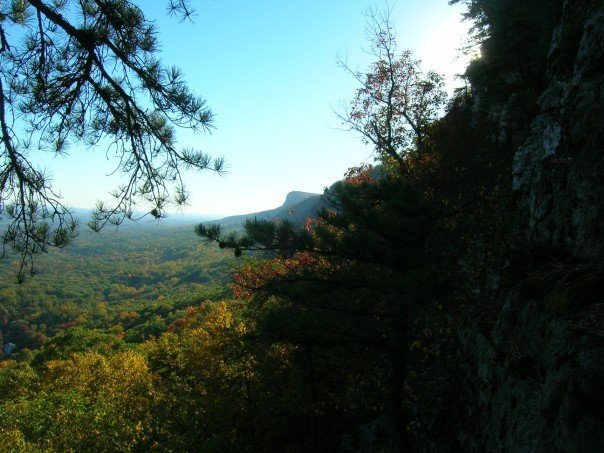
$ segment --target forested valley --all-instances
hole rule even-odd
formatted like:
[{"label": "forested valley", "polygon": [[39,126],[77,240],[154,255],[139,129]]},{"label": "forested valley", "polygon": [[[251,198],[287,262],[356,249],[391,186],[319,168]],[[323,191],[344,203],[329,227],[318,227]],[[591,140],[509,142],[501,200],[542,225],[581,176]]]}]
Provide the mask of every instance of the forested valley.
[{"label": "forested valley", "polygon": [[[19,283],[14,276],[25,247],[0,262],[0,329],[5,347],[0,363],[0,452],[233,451],[266,452],[601,451],[604,447],[604,376],[603,153],[604,134],[603,79],[604,8],[601,2],[584,0],[453,0],[466,6],[466,19],[473,22],[472,42],[481,46],[481,56],[469,64],[460,88],[448,96],[441,75],[420,69],[420,62],[397,42],[387,14],[369,13],[370,49],[375,62],[364,72],[350,71],[360,82],[340,120],[374,149],[375,162],[341,170],[344,177],[325,190],[319,212],[302,222],[282,218],[248,220],[238,229],[222,229],[219,222],[109,226],[100,232],[82,231],[70,245],[35,257],[35,274]],[[127,216],[129,207],[113,211],[99,209],[92,225]]]},{"label": "forested valley", "polygon": [[20,285],[14,275],[15,263],[8,260],[0,263],[2,274],[6,276],[0,283],[2,333],[6,343],[14,343],[22,355],[38,350],[47,339],[73,326],[109,332],[129,342],[141,342],[162,332],[190,306],[204,300],[218,301],[230,295],[230,284],[235,267],[234,258],[219,249],[200,244],[193,234],[194,223],[158,224],[131,226],[98,234],[84,230],[73,247],[41,256],[37,264],[35,277]]}]

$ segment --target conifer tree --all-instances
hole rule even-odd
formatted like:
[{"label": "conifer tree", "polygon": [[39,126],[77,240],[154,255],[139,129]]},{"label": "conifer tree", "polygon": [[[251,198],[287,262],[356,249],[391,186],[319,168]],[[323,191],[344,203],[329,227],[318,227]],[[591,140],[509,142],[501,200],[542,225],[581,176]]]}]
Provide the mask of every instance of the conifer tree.
[{"label": "conifer tree", "polygon": [[421,156],[428,151],[430,128],[445,100],[442,77],[435,73],[423,73],[411,53],[398,51],[394,32],[387,13],[369,12],[368,25],[375,62],[366,73],[351,71],[360,84],[348,111],[339,117],[353,130],[361,133],[364,140],[374,145],[381,171],[365,166],[350,170],[344,179],[327,190],[324,197],[330,207],[300,229],[288,221],[277,222],[250,220],[244,225],[245,234],[223,234],[217,225],[199,225],[196,231],[201,237],[218,242],[222,248],[232,248],[238,257],[245,250],[269,254],[273,259],[248,264],[241,269],[235,279],[236,294],[266,308],[257,324],[263,333],[276,341],[286,341],[308,348],[332,349],[362,352],[371,351],[378,364],[362,360],[354,365],[367,366],[367,373],[378,370],[383,379],[377,379],[371,396],[364,404],[383,408],[389,422],[391,437],[390,451],[412,451],[408,434],[409,416],[405,408],[406,395],[404,386],[409,368],[408,354],[410,325],[415,312],[430,298],[430,291],[440,284],[433,271],[429,242],[441,214],[441,206],[427,202],[408,176],[412,163],[411,155]]},{"label": "conifer tree", "polygon": [[[21,278],[25,270],[33,270],[33,256],[52,247],[66,247],[75,236],[77,223],[48,177],[31,158],[31,152],[38,149],[58,155],[65,154],[71,144],[82,146],[100,145],[107,148],[107,156],[116,162],[115,171],[124,175],[124,183],[113,191],[114,202],[109,205],[98,204],[89,225],[97,231],[107,223],[117,224],[132,216],[135,203],[143,201],[152,216],[162,217],[169,202],[184,203],[188,196],[181,177],[182,168],[221,170],[223,162],[195,149],[182,149],[176,146],[175,128],[182,127],[204,132],[212,127],[212,114],[204,100],[190,91],[177,68],[165,67],[158,58],[157,29],[153,22],[145,17],[139,2],[127,0],[15,0],[0,4],[0,209],[2,256],[11,250],[21,256]],[[168,12],[180,19],[190,18],[193,12],[188,0],[168,0]]]}]

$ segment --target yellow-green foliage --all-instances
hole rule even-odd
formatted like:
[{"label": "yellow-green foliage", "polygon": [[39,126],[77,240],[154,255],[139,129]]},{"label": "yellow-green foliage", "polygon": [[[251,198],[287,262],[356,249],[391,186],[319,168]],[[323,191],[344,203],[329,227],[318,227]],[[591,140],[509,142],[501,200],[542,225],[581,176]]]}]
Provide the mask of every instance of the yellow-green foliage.
[{"label": "yellow-green foliage", "polygon": [[[150,410],[156,397],[146,360],[141,354],[127,351],[108,358],[96,353],[74,354],[69,360],[56,360],[47,362],[46,369],[39,374],[39,380],[34,386],[24,381],[17,394],[23,395],[2,402],[0,409],[3,415],[3,426],[0,432],[0,446],[18,451],[129,451],[145,442],[145,433],[149,428],[152,419]],[[3,371],[3,375],[16,372],[10,368]]]},{"label": "yellow-green foliage", "polygon": [[298,424],[287,425],[305,411],[305,387],[292,360],[296,348],[288,344],[276,343],[257,345],[249,339],[254,324],[243,320],[238,302],[208,302],[190,310],[164,334],[143,344],[138,350],[87,352],[72,353],[66,358],[44,360],[33,367],[24,363],[9,363],[0,370],[0,412],[3,420],[0,435],[0,451],[23,452],[39,451],[62,452],[100,451],[115,452],[158,449],[164,451],[211,451],[256,450],[260,444],[279,447],[290,441],[289,430],[298,430]]}]

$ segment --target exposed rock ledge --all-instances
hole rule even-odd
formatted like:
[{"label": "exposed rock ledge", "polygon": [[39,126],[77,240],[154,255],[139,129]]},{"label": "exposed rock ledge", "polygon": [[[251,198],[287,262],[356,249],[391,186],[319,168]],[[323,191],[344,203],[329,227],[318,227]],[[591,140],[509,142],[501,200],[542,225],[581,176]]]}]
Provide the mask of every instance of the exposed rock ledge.
[{"label": "exposed rock ledge", "polygon": [[604,251],[603,241],[604,225],[604,97],[604,2],[585,0],[566,0],[560,23],[554,33],[548,59],[548,72],[549,86],[539,98],[539,113],[532,122],[530,136],[516,152],[514,163],[514,187],[519,193],[521,206],[526,212],[527,232],[531,240],[564,247],[574,255],[585,258],[602,258]]}]

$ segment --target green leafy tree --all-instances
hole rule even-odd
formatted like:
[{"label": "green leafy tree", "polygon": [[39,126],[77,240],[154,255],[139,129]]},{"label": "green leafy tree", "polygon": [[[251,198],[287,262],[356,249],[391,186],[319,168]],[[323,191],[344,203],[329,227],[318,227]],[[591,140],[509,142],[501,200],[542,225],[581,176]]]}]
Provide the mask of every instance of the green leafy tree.
[{"label": "green leafy tree", "polygon": [[[108,358],[100,354],[91,352],[72,355],[66,360],[51,360],[45,363],[45,369],[34,378],[29,367],[17,365],[0,371],[0,388],[11,390],[9,399],[0,398],[0,410],[6,419],[0,431],[0,449],[7,451],[25,452],[34,451],[148,451],[151,446],[147,443],[154,419],[151,410],[161,391],[153,387],[153,378],[143,356],[135,352],[125,351]],[[15,386],[16,377],[21,379],[19,387]]]},{"label": "green leafy tree", "polygon": [[422,152],[428,133],[427,126],[437,118],[446,100],[443,76],[433,71],[424,72],[420,67],[421,61],[414,58],[411,51],[399,49],[396,39],[396,33],[391,23],[389,10],[379,12],[370,8],[367,13],[367,31],[370,41],[369,53],[375,60],[371,65],[368,72],[353,70],[344,59],[339,58],[338,63],[351,74],[359,82],[360,86],[346,111],[338,114],[345,127],[361,134],[364,142],[373,145],[378,159],[384,162],[393,161],[400,167],[405,167],[404,156],[413,149]]},{"label": "green leafy tree", "polygon": [[174,451],[309,451],[306,427],[305,388],[299,378],[300,370],[291,364],[295,349],[291,344],[268,344],[256,342],[255,325],[238,301],[222,301],[217,303],[205,302],[198,307],[192,307],[160,337],[144,344],[150,366],[166,399],[160,400],[155,415],[160,424],[155,430],[155,439],[163,448]]},{"label": "green leafy tree", "polygon": [[[335,363],[337,357],[349,357],[349,369],[364,369],[364,374],[373,373],[380,377],[372,381],[362,403],[365,407],[381,407],[387,413],[391,428],[392,451],[408,451],[410,442],[407,433],[409,416],[404,404],[408,397],[403,386],[409,370],[408,354],[411,322],[437,289],[446,282],[436,276],[432,265],[430,240],[441,213],[438,205],[426,203],[421,195],[406,179],[388,173],[374,180],[368,168],[351,172],[344,181],[335,184],[328,193],[333,210],[323,212],[317,221],[311,221],[302,229],[267,222],[251,221],[246,224],[246,236],[239,238],[216,236],[220,229],[202,226],[197,229],[199,234],[236,250],[264,251],[273,254],[274,258],[245,265],[235,277],[236,295],[262,307],[264,311],[257,323],[262,332],[274,341],[286,341],[302,347],[320,350],[322,355],[335,354],[330,362]],[[356,405],[344,396],[347,385],[333,387],[326,405],[332,408],[333,401],[339,401],[340,410]],[[333,374],[333,370],[328,368],[321,376]]]},{"label": "green leafy tree", "polygon": [[[168,202],[184,203],[188,196],[181,177],[182,168],[222,170],[223,162],[195,149],[181,149],[176,146],[175,127],[184,127],[206,132],[212,126],[212,114],[203,100],[190,92],[179,69],[162,66],[158,58],[157,28],[133,0],[56,0],[24,0],[3,3],[0,8],[0,218],[3,222],[2,255],[11,250],[21,255],[20,277],[26,269],[33,271],[32,260],[35,254],[53,247],[66,247],[75,236],[77,223],[44,173],[28,157],[34,148],[61,155],[74,143],[90,146],[97,144],[107,146],[107,154],[116,161],[116,171],[123,173],[125,182],[113,191],[114,201],[111,205],[99,204],[89,224],[96,231],[108,223],[117,224],[131,217],[136,201],[144,201],[154,217],[163,217]],[[168,11],[182,19],[191,17],[192,11],[187,0],[169,0]]]},{"label": "green leafy tree", "polygon": [[466,71],[466,75],[474,87],[479,89],[484,101],[497,104],[507,102],[513,93],[521,93],[521,103],[526,109],[533,108],[538,96],[545,87],[547,82],[546,71],[553,30],[559,20],[563,2],[559,0],[450,0],[449,4],[462,4],[466,6],[465,18],[473,23],[470,47],[480,45],[481,57],[471,62]]},{"label": "green leafy tree", "polygon": [[106,355],[114,354],[126,349],[125,343],[114,335],[87,329],[80,327],[73,327],[59,333],[44,343],[41,349],[37,351],[32,361],[32,365],[39,366],[50,360],[67,359],[71,354],[89,352],[97,352]]}]

